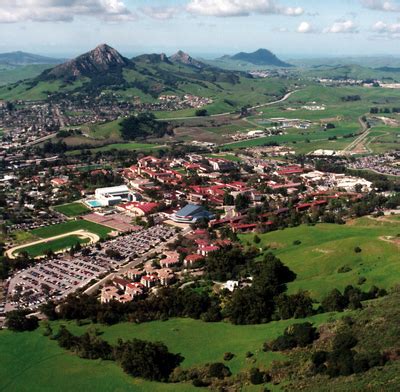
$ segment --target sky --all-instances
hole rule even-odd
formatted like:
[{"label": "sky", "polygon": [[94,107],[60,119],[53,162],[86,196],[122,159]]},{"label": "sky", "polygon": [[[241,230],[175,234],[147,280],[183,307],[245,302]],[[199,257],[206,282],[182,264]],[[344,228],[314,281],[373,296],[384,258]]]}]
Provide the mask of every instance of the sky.
[{"label": "sky", "polygon": [[20,50],[61,57],[71,57],[87,51],[102,43],[108,43],[126,56],[144,53],[163,52],[171,54],[181,49],[193,55],[209,57],[267,48],[284,58],[299,57],[400,55],[400,0],[99,0],[0,0],[0,52]]}]

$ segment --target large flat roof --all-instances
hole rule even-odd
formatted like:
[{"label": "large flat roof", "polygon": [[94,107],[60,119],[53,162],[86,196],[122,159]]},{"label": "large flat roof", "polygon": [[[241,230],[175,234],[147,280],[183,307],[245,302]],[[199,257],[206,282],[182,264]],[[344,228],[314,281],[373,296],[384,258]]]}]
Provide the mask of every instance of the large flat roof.
[{"label": "large flat roof", "polygon": [[125,185],[122,185],[113,187],[98,188],[97,187],[96,192],[105,193],[124,193],[129,192],[129,188]]}]

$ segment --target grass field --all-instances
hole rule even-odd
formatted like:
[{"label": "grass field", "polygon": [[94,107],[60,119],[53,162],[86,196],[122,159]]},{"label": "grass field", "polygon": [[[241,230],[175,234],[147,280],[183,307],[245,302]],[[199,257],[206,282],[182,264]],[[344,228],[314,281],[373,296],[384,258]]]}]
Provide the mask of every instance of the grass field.
[{"label": "grass field", "polygon": [[[400,266],[399,247],[400,224],[395,221],[391,222],[387,220],[373,220],[369,218],[363,218],[345,225],[319,224],[315,226],[301,226],[259,235],[262,240],[261,246],[269,245],[276,255],[297,274],[297,279],[289,285],[289,292],[295,292],[300,289],[308,290],[314,298],[320,299],[328,292],[334,288],[342,289],[349,284],[357,285],[358,280],[361,276],[366,278],[366,282],[361,286],[364,290],[373,285],[389,289],[398,283]],[[241,240],[245,242],[252,242],[253,235],[241,235]],[[345,273],[338,273],[339,268],[347,266],[352,270]],[[362,249],[362,253],[355,253],[354,249],[357,245]],[[294,241],[301,241],[301,245],[294,245]]]},{"label": "grass field", "polygon": [[[92,392],[149,391],[174,392],[199,390],[187,384],[161,384],[134,379],[124,374],[114,362],[83,360],[59,348],[56,342],[42,336],[40,330],[32,332],[15,334],[8,331],[0,331],[0,391],[15,392],[45,392],[49,391],[66,392],[84,391]],[[171,352],[180,352],[185,358],[182,366],[202,365],[208,362],[222,362],[224,352],[232,352],[236,357],[226,364],[235,372],[256,365],[266,367],[275,359],[281,359],[282,355],[278,353],[263,353],[262,343],[276,337],[294,320],[281,321],[263,325],[245,326],[235,326],[224,323],[206,323],[190,319],[172,319],[164,322],[160,321],[137,325],[124,323],[110,327],[98,326],[103,333],[102,338],[114,343],[120,338],[125,339],[139,338],[154,341],[163,341]],[[311,317],[309,320],[318,325],[336,317],[335,313]],[[68,328],[75,334],[82,333],[89,326],[79,327],[74,323],[68,323]],[[254,352],[255,363],[245,358],[246,351]],[[260,391],[260,386],[249,389],[249,391]],[[55,322],[52,329],[57,330]]]},{"label": "grass field", "polygon": [[54,207],[54,210],[69,217],[75,217],[90,212],[91,210],[82,203],[70,203],[68,204],[60,205]]},{"label": "grass field", "polygon": [[54,225],[36,229],[32,230],[31,232],[34,236],[42,238],[48,238],[78,230],[85,230],[93,233],[98,235],[102,238],[106,238],[108,234],[113,230],[109,228],[95,223],[82,220],[74,220]]},{"label": "grass field", "polygon": [[47,251],[51,251],[55,252],[69,249],[78,243],[82,244],[86,244],[88,241],[88,239],[83,239],[76,235],[69,236],[57,239],[44,243],[37,244],[29,246],[19,249],[15,253],[27,252],[31,257],[35,257],[44,255]]}]

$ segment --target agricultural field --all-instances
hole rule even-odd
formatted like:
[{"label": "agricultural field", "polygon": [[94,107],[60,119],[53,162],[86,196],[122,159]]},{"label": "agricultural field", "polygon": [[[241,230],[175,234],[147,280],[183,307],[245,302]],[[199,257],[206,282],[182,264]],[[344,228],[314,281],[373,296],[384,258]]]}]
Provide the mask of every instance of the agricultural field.
[{"label": "agricultural field", "polygon": [[32,230],[30,233],[36,237],[43,238],[50,238],[54,236],[60,235],[79,230],[85,230],[92,233],[96,234],[102,238],[106,238],[108,234],[113,230],[109,228],[95,223],[94,223],[83,220],[75,220],[58,224]]},{"label": "agricultural field", "polygon": [[87,239],[83,239],[76,235],[72,235],[56,239],[41,243],[24,247],[19,249],[15,254],[23,252],[27,252],[29,256],[33,258],[44,255],[48,251],[58,252],[59,251],[67,250],[74,246],[78,243],[84,245],[90,241]]},{"label": "agricultural field", "polygon": [[[290,293],[300,290],[306,290],[310,292],[313,298],[320,299],[335,287],[341,290],[348,284],[356,285],[360,282],[360,278],[366,278],[361,288],[366,291],[373,285],[383,288],[389,289],[398,283],[398,275],[392,272],[398,270],[400,266],[399,252],[400,242],[400,223],[389,218],[376,220],[372,218],[364,218],[349,222],[345,225],[321,224],[314,226],[301,226],[259,235],[261,243],[255,246],[267,247],[297,274],[297,279],[288,285]],[[245,243],[253,244],[254,235],[241,235],[240,239]],[[355,247],[360,247],[362,252],[355,252]]]},{"label": "agricultural field", "polygon": [[72,203],[56,206],[55,205],[54,210],[68,217],[74,217],[82,215],[87,213],[91,211],[91,210],[82,203],[76,202],[77,203]]},{"label": "agricultural field", "polygon": [[[133,391],[138,392],[154,391],[181,392],[199,390],[188,384],[163,384],[134,379],[127,375],[113,362],[84,360],[59,348],[56,341],[42,335],[42,329],[33,332],[17,333],[0,331],[0,344],[2,348],[0,355],[0,390],[11,392],[45,392],[49,391],[68,392],[81,390],[101,392]],[[282,359],[282,354],[262,352],[262,345],[265,341],[278,337],[293,320],[280,321],[262,325],[236,326],[225,323],[210,323],[189,319],[173,319],[166,321],[158,321],[136,325],[125,323],[109,327],[96,325],[103,333],[101,337],[115,344],[118,338],[127,339],[136,338],[164,342],[171,352],[180,352],[185,358],[182,367],[223,361],[224,352],[232,352],[236,356],[226,364],[235,373],[253,366],[254,362],[245,358],[246,351],[253,351],[256,365],[268,367],[272,361]],[[335,313],[313,316],[308,320],[318,325],[342,316]],[[74,323],[63,323],[75,334],[83,333],[90,325],[79,327]],[[259,386],[248,389],[250,391],[259,391]],[[53,323],[52,327],[55,332],[59,323]]]}]

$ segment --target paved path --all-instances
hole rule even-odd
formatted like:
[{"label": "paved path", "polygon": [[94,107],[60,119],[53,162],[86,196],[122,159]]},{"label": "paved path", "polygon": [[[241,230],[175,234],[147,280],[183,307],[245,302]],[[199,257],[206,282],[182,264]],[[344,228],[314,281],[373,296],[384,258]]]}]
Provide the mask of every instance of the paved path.
[{"label": "paved path", "polygon": [[11,259],[15,259],[16,257],[15,252],[21,249],[38,244],[51,242],[51,241],[62,238],[74,235],[83,238],[89,238],[91,244],[98,242],[101,238],[96,234],[92,233],[85,230],[78,230],[71,232],[67,233],[36,241],[17,246],[10,249],[6,251],[6,256]]}]

